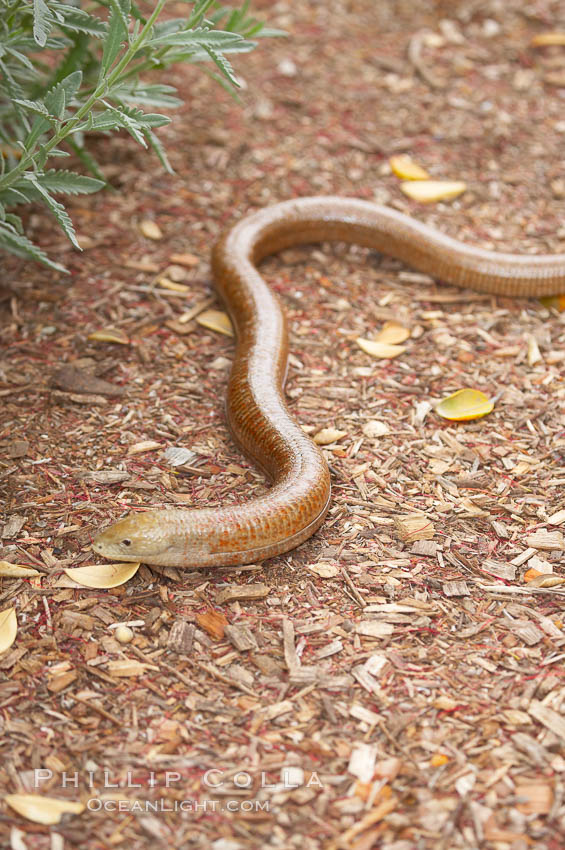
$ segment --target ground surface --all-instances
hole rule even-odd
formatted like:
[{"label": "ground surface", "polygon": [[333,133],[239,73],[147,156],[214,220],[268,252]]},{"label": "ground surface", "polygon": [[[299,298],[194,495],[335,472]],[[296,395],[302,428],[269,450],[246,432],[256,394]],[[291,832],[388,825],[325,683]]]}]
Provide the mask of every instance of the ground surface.
[{"label": "ground surface", "polygon": [[[173,74],[188,106],[162,134],[177,174],[169,178],[126,137],[95,143],[116,191],[75,203],[72,213],[86,251],[74,254],[42,215],[33,220],[36,237],[73,270],[70,282],[11,259],[3,276],[0,462],[5,522],[1,558],[38,568],[39,579],[0,578],[0,610],[16,606],[19,628],[15,644],[0,657],[0,790],[106,802],[110,811],[87,811],[51,828],[28,822],[3,804],[0,810],[0,845],[18,848],[236,848],[277,847],[424,850],[436,848],[558,849],[565,841],[565,647],[563,586],[533,587],[523,576],[530,568],[564,577],[562,532],[547,519],[564,508],[565,386],[562,372],[565,316],[534,301],[513,302],[446,288],[362,249],[333,246],[289,250],[263,267],[291,317],[293,355],[288,385],[291,410],[314,433],[330,427],[345,433],[326,449],[333,473],[334,501],[326,524],[307,545],[258,567],[190,572],[142,567],[132,581],[113,590],[77,589],[61,570],[97,562],[88,547],[94,532],[129,509],[152,505],[213,505],[262,492],[265,483],[233,446],[224,424],[222,404],[233,340],[179,317],[214,304],[208,254],[217,233],[250,209],[299,195],[334,193],[387,202],[475,245],[528,252],[563,251],[565,51],[530,46],[536,33],[565,28],[560,2],[392,2],[311,2],[259,4],[291,38],[267,43],[237,65],[248,86],[238,106],[193,67]],[[404,151],[437,177],[468,181],[468,191],[454,203],[416,206],[401,195],[387,158]],[[494,413],[476,422],[454,424],[438,418],[433,402],[466,385],[498,397]],[[395,360],[373,360],[356,346],[355,337],[372,337],[390,317],[412,329],[406,352]],[[60,368],[67,363],[114,385],[121,396],[89,382],[86,397]],[[431,538],[405,541],[397,518],[423,511]],[[128,335],[130,345],[90,341],[87,333],[111,326]],[[195,452],[186,465],[173,467],[162,452],[175,445]],[[134,621],[134,643],[119,644],[111,625]],[[185,294],[155,288],[162,273],[189,287]],[[150,241],[139,230],[145,220],[157,222],[163,238]],[[146,800],[168,809],[189,800],[187,811],[144,811]],[[53,773],[34,789],[34,768]]]}]

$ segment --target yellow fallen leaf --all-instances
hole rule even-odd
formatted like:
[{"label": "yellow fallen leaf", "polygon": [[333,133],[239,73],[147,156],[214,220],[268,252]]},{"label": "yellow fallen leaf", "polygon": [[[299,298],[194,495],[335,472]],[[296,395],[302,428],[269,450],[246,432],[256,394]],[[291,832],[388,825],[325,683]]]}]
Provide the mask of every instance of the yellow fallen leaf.
[{"label": "yellow fallen leaf", "polygon": [[541,574],[534,577],[528,582],[531,587],[549,588],[565,584],[565,576],[563,576],[552,574]]},{"label": "yellow fallen leaf", "polygon": [[16,637],[17,631],[17,622],[15,608],[9,608],[0,612],[0,653],[6,651],[13,643]]},{"label": "yellow fallen leaf", "polygon": [[211,309],[201,313],[196,317],[196,321],[201,325],[207,328],[229,336],[234,336],[233,327],[230,319],[226,312]]},{"label": "yellow fallen leaf", "polygon": [[21,578],[39,575],[39,571],[29,567],[18,565],[5,561],[0,561],[0,576]]},{"label": "yellow fallen leaf", "polygon": [[565,311],[565,294],[560,295],[556,295],[546,296],[539,299],[540,303],[544,306],[549,309],[554,309],[558,312],[562,312]]},{"label": "yellow fallen leaf", "polygon": [[170,279],[165,276],[159,276],[156,281],[160,287],[168,290],[180,293],[186,293],[190,291],[190,287],[184,284],[179,283],[174,281]]},{"label": "yellow fallen leaf", "polygon": [[114,343],[128,345],[130,341],[126,334],[122,330],[110,328],[107,328],[92,332],[88,336],[88,340]]},{"label": "yellow fallen leaf", "polygon": [[139,229],[143,236],[152,240],[159,240],[163,238],[162,232],[158,225],[154,220],[150,219],[145,219],[140,222]]},{"label": "yellow fallen leaf", "polygon": [[31,821],[45,825],[54,825],[59,823],[63,814],[79,814],[83,812],[85,807],[82,803],[30,794],[12,794],[5,796],[5,800],[14,811]]},{"label": "yellow fallen leaf", "polygon": [[398,177],[407,180],[429,180],[429,174],[408,155],[394,155],[389,160],[389,164],[394,174]]},{"label": "yellow fallen leaf", "polygon": [[461,181],[412,181],[401,183],[400,188],[403,193],[412,199],[424,203],[429,203],[444,200],[448,200],[453,199],[463,193],[466,189],[466,184]]},{"label": "yellow fallen leaf", "polygon": [[462,389],[443,399],[437,404],[435,409],[438,414],[444,418],[455,421],[465,421],[480,418],[486,415],[492,411],[494,407],[494,403],[485,394],[480,391],[472,389]]},{"label": "yellow fallen leaf", "polygon": [[139,561],[134,563],[119,563],[95,565],[91,565],[83,567],[65,569],[64,572],[74,581],[80,585],[93,588],[108,589],[124,584],[134,576],[140,565]]},{"label": "yellow fallen leaf", "polygon": [[533,37],[530,44],[535,47],[546,46],[555,46],[553,45],[561,46],[565,45],[565,31],[549,31],[551,32],[540,33]]},{"label": "yellow fallen leaf", "polygon": [[388,321],[387,320],[373,341],[393,345],[399,344],[407,340],[410,336],[410,330],[399,323],[394,321]]},{"label": "yellow fallen leaf", "polygon": [[392,359],[403,353],[406,349],[405,346],[389,344],[388,343],[362,338],[357,338],[356,342],[363,351],[373,357],[379,359]]},{"label": "yellow fallen leaf", "polygon": [[313,440],[318,445],[328,445],[337,441],[346,435],[347,431],[343,431],[329,427],[321,430],[314,435]]},{"label": "yellow fallen leaf", "polygon": [[162,444],[156,441],[152,440],[145,440],[131,445],[128,449],[128,455],[132,455],[146,452],[151,451],[162,448]]}]

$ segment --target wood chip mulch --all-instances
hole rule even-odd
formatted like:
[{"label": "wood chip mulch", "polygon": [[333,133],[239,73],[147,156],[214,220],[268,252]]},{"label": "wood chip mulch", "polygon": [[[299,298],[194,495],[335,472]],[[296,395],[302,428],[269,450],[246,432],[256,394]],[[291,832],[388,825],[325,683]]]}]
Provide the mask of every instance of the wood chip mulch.
[{"label": "wood chip mulch", "polygon": [[[0,577],[0,610],[16,608],[18,637],[0,659],[0,846],[17,850],[137,848],[392,850],[559,850],[565,843],[565,497],[565,314],[534,300],[515,301],[451,289],[362,248],[337,245],[288,250],[264,263],[265,274],[286,305],[292,332],[289,406],[311,434],[330,428],[342,434],[324,447],[333,474],[334,500],[324,528],[299,549],[259,566],[205,571],[142,567],[128,583],[107,591],[76,587],[63,570],[96,562],[89,545],[96,531],[132,508],[221,504],[261,493],[266,483],[238,452],[225,428],[222,405],[234,340],[196,322],[203,310],[220,309],[210,284],[209,251],[220,231],[251,209],[298,195],[335,193],[386,202],[473,244],[512,252],[563,252],[565,47],[532,47],[536,34],[565,28],[560,2],[304,1],[265,3],[254,5],[291,38],[267,42],[235,63],[247,84],[238,105],[192,65],[171,74],[187,102],[162,135],[177,173],[170,178],[126,137],[94,140],[93,147],[116,191],[74,201],[71,210],[85,251],[77,256],[39,209],[30,218],[33,235],[72,270],[68,279],[9,258],[2,275],[0,393],[1,560],[36,568],[38,577]],[[469,189],[454,202],[419,207],[401,194],[387,161],[395,153],[409,153],[437,179],[465,180]],[[85,803],[85,810],[50,826],[25,819],[4,801],[5,794],[35,794]],[[479,420],[454,424],[438,417],[434,402],[465,386],[497,398],[493,413]],[[406,352],[392,360],[372,360],[354,341],[371,337],[391,318],[411,329]],[[89,336],[109,329],[111,341]]]}]

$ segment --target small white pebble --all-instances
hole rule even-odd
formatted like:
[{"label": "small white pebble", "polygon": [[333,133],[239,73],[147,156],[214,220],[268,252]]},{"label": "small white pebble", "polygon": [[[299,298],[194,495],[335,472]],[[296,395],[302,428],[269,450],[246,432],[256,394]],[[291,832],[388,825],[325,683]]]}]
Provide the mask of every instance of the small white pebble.
[{"label": "small white pebble", "polygon": [[280,61],[278,67],[278,71],[284,76],[291,77],[296,76],[297,72],[297,67],[292,59],[285,58]]},{"label": "small white pebble", "polygon": [[127,626],[118,626],[115,631],[115,636],[117,640],[121,643],[125,644],[130,643],[134,636],[132,629]]}]

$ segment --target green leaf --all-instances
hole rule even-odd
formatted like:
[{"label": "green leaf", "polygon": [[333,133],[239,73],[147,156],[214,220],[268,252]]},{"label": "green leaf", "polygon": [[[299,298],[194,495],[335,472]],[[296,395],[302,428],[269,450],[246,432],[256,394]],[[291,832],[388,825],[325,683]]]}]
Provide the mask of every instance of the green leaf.
[{"label": "green leaf", "polygon": [[236,87],[240,87],[240,83],[235,74],[231,65],[227,59],[219,53],[209,47],[205,47],[205,50],[224,76]]},{"label": "green leaf", "polygon": [[62,120],[66,103],[70,103],[80,88],[82,81],[82,71],[78,70],[68,75],[51,89],[45,96],[44,102],[51,115],[55,115]]},{"label": "green leaf", "polygon": [[243,37],[239,34],[202,28],[198,28],[191,30],[184,30],[165,34],[157,36],[147,42],[145,46],[189,46],[200,47],[204,49],[211,48],[221,50],[234,44],[243,41]]},{"label": "green leaf", "polygon": [[68,273],[66,269],[61,265],[51,260],[41,248],[30,241],[25,235],[18,233],[12,223],[5,222],[0,224],[0,246],[10,253],[25,259],[31,259],[59,272]]},{"label": "green leaf", "polygon": [[161,142],[151,129],[145,129],[144,134],[150,146],[156,154],[163,167],[170,175],[175,173],[169,161],[164,148]]},{"label": "green leaf", "polygon": [[45,105],[40,101],[32,101],[18,98],[14,101],[28,111],[40,117],[43,117],[48,120],[52,117]]},{"label": "green leaf", "polygon": [[[98,191],[104,187],[105,181],[78,174],[67,170],[57,169],[52,169],[35,175],[37,181],[46,191],[57,194],[77,195],[82,194],[90,194]],[[16,184],[18,188],[20,184]]]},{"label": "green leaf", "polygon": [[50,11],[44,0],[33,0],[33,10],[34,20],[33,33],[36,43],[41,47],[45,46],[53,24],[53,19]]},{"label": "green leaf", "polygon": [[51,211],[67,237],[77,249],[82,250],[77,240],[73,225],[71,220],[63,205],[56,201],[42,185],[36,175],[32,173],[27,173],[24,176],[38,191],[46,205]]},{"label": "green leaf", "polygon": [[108,28],[108,24],[99,18],[77,7],[61,3],[57,3],[51,2],[51,8],[62,15],[63,20],[59,25],[63,30],[67,29],[89,35],[95,38],[105,38]]},{"label": "green leaf", "polygon": [[172,94],[177,92],[173,86],[156,84],[152,85],[140,85],[135,81],[131,84],[114,87],[112,91],[113,96],[118,100],[141,105],[174,108],[182,106],[183,101]]},{"label": "green leaf", "polygon": [[14,206],[23,203],[29,203],[36,199],[29,190],[23,191],[15,187],[12,187],[0,193],[0,203],[7,207]]},{"label": "green leaf", "polygon": [[128,41],[128,34],[127,21],[124,21],[121,10],[116,8],[117,5],[116,0],[111,0],[112,4],[112,9],[110,17],[108,33],[105,39],[102,59],[100,67],[99,82],[101,82],[107,75],[111,67],[114,63],[122,47],[122,43]]}]

